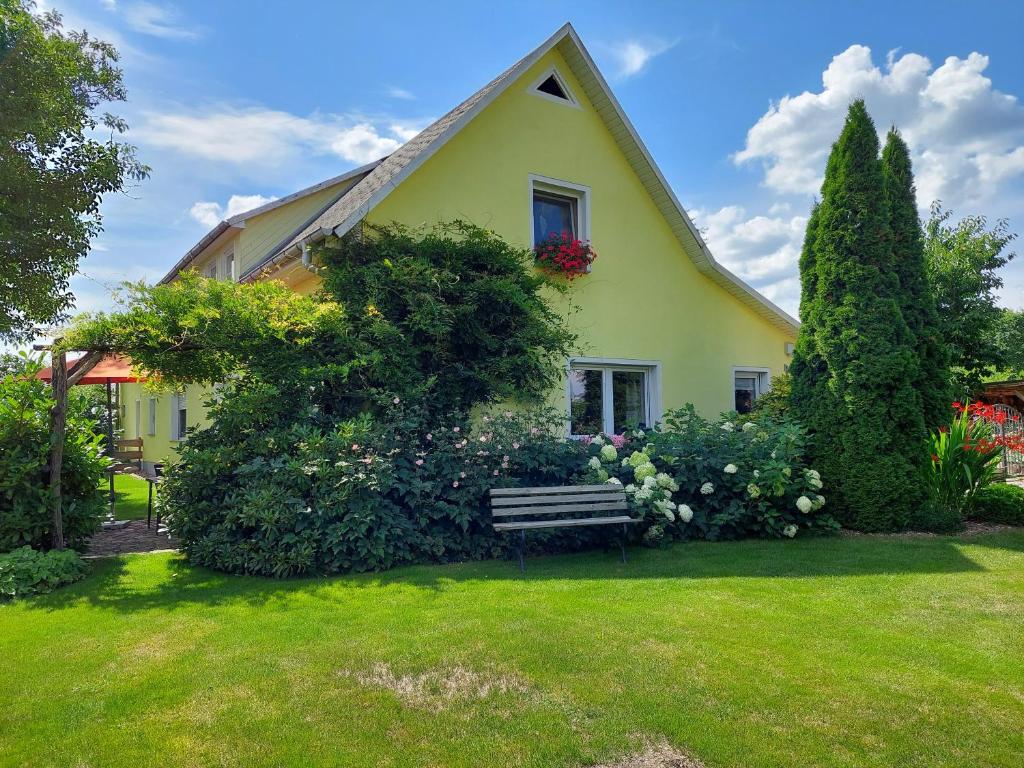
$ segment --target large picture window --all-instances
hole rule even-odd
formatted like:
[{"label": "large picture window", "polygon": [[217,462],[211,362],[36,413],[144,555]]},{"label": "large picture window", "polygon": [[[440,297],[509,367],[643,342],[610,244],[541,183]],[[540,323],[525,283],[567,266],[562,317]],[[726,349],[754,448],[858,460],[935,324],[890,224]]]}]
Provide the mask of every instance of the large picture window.
[{"label": "large picture window", "polygon": [[656,400],[659,386],[658,377],[659,366],[655,363],[623,361],[574,360],[570,365],[568,377],[569,436],[577,437],[601,433],[620,434],[629,428],[650,426],[657,416]]}]

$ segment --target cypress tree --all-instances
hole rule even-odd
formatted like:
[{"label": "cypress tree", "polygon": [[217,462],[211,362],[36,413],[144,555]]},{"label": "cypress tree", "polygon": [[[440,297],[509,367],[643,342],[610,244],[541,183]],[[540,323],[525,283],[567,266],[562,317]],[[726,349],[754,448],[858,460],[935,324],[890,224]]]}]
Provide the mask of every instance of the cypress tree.
[{"label": "cypress tree", "polygon": [[901,289],[901,313],[916,341],[920,371],[915,386],[921,398],[925,425],[932,430],[948,423],[950,410],[949,355],[940,333],[936,302],[927,278],[923,233],[918,216],[913,173],[908,147],[894,126],[889,131],[882,155],[886,200],[888,204],[894,267]]},{"label": "cypress tree", "polygon": [[902,316],[899,280],[893,268],[892,238],[877,133],[862,101],[852,103],[842,133],[831,150],[819,205],[811,218],[801,264],[801,279],[806,291],[801,309],[802,327],[793,369],[793,408],[814,435],[813,450],[826,487],[830,487],[833,512],[848,526],[864,530],[892,530],[904,527],[925,499],[918,469],[923,458],[925,433],[921,401],[914,387],[919,378],[919,364],[912,334]]}]

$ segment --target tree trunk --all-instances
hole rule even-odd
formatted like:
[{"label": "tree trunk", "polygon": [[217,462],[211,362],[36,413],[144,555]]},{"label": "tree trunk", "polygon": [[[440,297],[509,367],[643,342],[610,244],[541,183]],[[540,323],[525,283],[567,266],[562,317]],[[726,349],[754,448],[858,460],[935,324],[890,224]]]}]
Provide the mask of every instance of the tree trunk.
[{"label": "tree trunk", "polygon": [[62,515],[62,497],[61,476],[63,452],[65,439],[67,399],[67,368],[66,353],[52,353],[52,383],[54,403],[51,414],[51,430],[50,475],[49,484],[52,496],[53,509],[52,530],[52,548],[62,550],[65,546]]}]

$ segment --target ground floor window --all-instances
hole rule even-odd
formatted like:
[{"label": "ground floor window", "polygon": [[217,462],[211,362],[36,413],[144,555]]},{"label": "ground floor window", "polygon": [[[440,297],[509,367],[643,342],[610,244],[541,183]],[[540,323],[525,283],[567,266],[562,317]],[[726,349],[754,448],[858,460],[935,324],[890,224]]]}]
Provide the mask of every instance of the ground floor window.
[{"label": "ground floor window", "polygon": [[570,363],[567,388],[570,436],[595,435],[599,433],[618,434],[633,426],[647,427],[655,421],[657,410],[656,403],[659,385],[658,374],[660,367],[657,363],[621,360],[577,359]]},{"label": "ground floor window", "polygon": [[148,398],[147,415],[147,435],[154,436],[156,435],[157,412],[157,398]]},{"label": "ground floor window", "polygon": [[734,409],[741,414],[749,413],[752,409],[757,398],[767,390],[770,372],[768,369],[734,369]]},{"label": "ground floor window", "polygon": [[187,408],[186,397],[184,393],[173,395],[171,399],[171,439],[176,440],[181,440],[185,438],[187,430]]}]

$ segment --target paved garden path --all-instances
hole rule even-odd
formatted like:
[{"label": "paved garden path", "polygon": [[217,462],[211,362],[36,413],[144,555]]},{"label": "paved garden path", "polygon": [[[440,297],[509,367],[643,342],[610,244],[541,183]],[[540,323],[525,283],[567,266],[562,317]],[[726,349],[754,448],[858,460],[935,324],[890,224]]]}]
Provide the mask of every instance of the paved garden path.
[{"label": "paved garden path", "polygon": [[171,537],[163,526],[148,527],[144,520],[135,520],[116,527],[104,528],[90,539],[86,556],[91,557],[99,557],[125,554],[172,550],[177,549],[177,542]]}]

